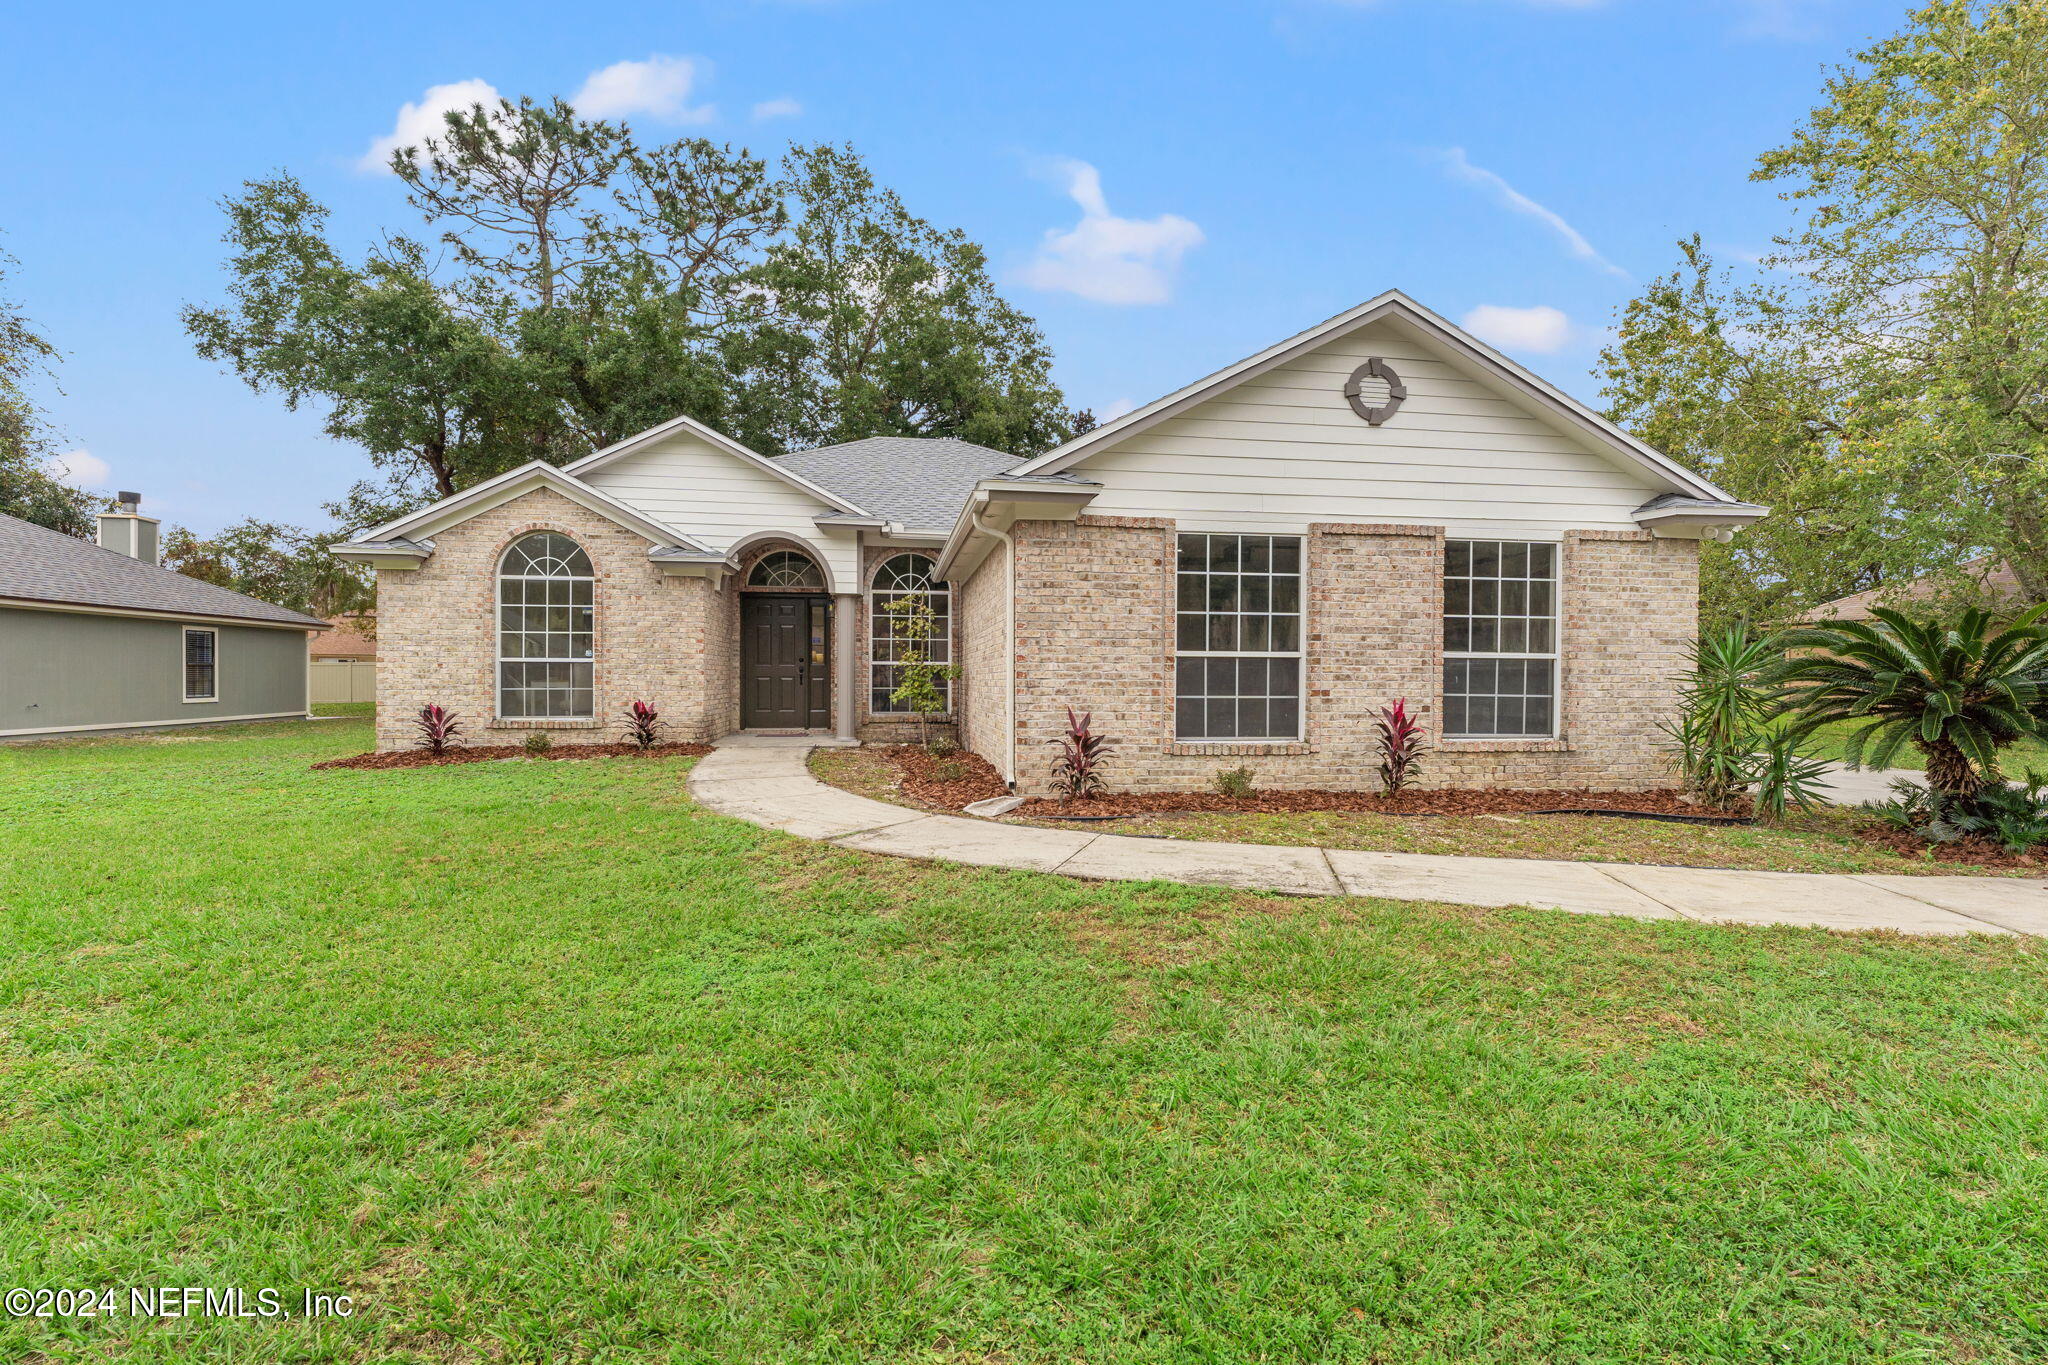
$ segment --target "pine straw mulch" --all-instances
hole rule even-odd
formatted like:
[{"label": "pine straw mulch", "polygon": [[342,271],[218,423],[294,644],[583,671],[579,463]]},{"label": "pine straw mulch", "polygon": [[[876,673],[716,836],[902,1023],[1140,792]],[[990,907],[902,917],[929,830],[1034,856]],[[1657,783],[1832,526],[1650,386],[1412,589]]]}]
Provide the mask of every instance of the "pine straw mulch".
[{"label": "pine straw mulch", "polygon": [[369,753],[313,764],[314,770],[341,769],[373,770],[414,768],[521,758],[569,760],[616,756],[644,756],[654,758],[701,756],[712,753],[712,745],[697,743],[657,744],[645,750],[627,742],[583,745],[559,745],[538,753],[529,752],[523,745],[455,746],[438,755],[421,749]]},{"label": "pine straw mulch", "polygon": [[1204,813],[1255,813],[1354,812],[1386,815],[1461,816],[1492,814],[1615,812],[1728,820],[1734,818],[1684,800],[1676,793],[1667,791],[1517,790],[1410,790],[1391,797],[1381,792],[1331,791],[1257,791],[1247,797],[1232,797],[1213,792],[1114,794],[1066,801],[1032,798],[1012,813],[1027,818]]}]

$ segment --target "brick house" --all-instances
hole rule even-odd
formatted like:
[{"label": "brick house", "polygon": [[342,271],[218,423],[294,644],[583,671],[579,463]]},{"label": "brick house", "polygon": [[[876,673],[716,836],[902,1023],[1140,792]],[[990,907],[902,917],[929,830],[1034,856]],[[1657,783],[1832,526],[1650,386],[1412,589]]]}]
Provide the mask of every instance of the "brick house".
[{"label": "brick house", "polygon": [[1218,768],[1249,764],[1263,786],[1358,787],[1373,782],[1372,720],[1396,696],[1420,708],[1435,751],[1426,779],[1440,785],[1649,787],[1671,783],[1661,731],[1695,621],[1698,546],[1765,515],[1662,456],[1407,297],[1390,292],[1030,460],[954,440],[882,437],[770,458],[682,417],[560,468],[535,462],[361,535],[336,553],[379,570],[379,745],[404,746],[409,715],[429,701],[458,710],[481,740],[609,741],[629,700],[654,702],[683,738],[709,739],[741,729],[810,730],[875,741],[905,737],[916,723],[896,706],[892,598],[921,591],[947,623],[939,649],[961,669],[948,694],[959,737],[1025,791],[1044,790],[1046,743],[1073,704],[1118,742],[1115,785],[1142,791],[1205,786]]}]

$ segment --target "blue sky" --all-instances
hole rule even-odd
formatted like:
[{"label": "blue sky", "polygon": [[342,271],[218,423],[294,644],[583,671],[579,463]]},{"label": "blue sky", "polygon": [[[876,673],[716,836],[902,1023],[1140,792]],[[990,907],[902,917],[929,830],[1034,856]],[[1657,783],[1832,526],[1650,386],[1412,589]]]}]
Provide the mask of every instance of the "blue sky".
[{"label": "blue sky", "polygon": [[140,490],[155,513],[207,532],[250,515],[322,526],[320,507],[364,473],[362,455],[193,355],[177,310],[222,295],[219,200],[246,178],[286,167],[334,209],[337,236],[351,247],[416,221],[392,180],[360,163],[436,86],[573,97],[623,116],[645,135],[698,132],[772,151],[790,139],[851,141],[916,211],[985,243],[1010,296],[1044,324],[1070,397],[1103,413],[1159,395],[1392,285],[1480,331],[1547,377],[1589,399],[1601,332],[1641,282],[1671,267],[1674,238],[1696,230],[1727,256],[1760,250],[1785,220],[1772,188],[1747,183],[1749,166],[1816,101],[1825,66],[1902,23],[1902,0],[1278,0],[1000,4],[901,0],[722,0],[690,4],[386,4],[360,0],[347,6],[47,4],[16,9],[0,71],[12,108],[0,158],[0,245],[21,260],[10,290],[67,354],[48,402],[87,483]]}]

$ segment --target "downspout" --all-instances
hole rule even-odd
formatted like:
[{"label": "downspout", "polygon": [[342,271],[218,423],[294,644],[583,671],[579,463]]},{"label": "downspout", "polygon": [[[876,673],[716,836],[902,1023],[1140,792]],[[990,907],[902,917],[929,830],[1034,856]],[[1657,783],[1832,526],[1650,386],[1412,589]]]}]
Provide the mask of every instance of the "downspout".
[{"label": "downspout", "polygon": [[984,509],[978,509],[972,514],[971,523],[975,529],[996,539],[1005,547],[1006,603],[1005,657],[1008,675],[1005,696],[1005,778],[1008,788],[1014,793],[1017,783],[1016,719],[1017,663],[1016,590],[1015,546],[1011,535],[982,522]]}]

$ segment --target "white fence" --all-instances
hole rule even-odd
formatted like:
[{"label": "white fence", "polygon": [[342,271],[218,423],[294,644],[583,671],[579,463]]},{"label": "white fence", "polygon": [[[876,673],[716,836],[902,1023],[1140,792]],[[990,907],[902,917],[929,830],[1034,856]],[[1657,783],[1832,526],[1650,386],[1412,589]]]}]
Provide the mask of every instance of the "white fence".
[{"label": "white fence", "polygon": [[375,700],[376,665],[375,661],[343,660],[324,660],[309,662],[310,700],[315,704],[371,702]]}]

